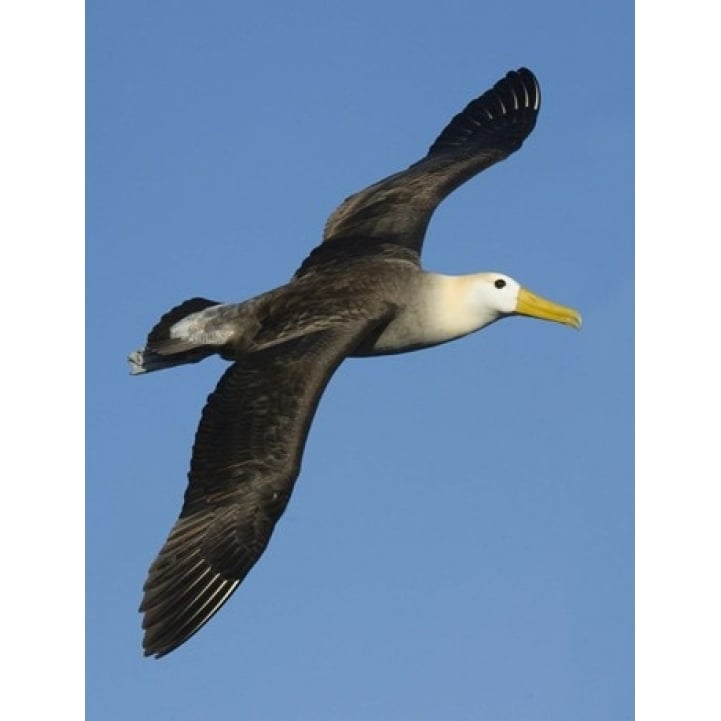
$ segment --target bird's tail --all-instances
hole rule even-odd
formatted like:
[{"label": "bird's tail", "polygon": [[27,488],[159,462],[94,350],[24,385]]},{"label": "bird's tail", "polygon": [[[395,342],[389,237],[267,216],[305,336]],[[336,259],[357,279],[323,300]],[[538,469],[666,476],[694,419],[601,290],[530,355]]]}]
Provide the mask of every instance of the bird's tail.
[{"label": "bird's tail", "polygon": [[211,307],[221,305],[221,303],[198,297],[187,300],[164,315],[151,331],[148,337],[145,348],[135,351],[128,356],[131,375],[140,374],[184,364],[195,363],[217,352],[217,347],[206,343],[200,343],[187,335],[183,337],[176,336],[171,333],[173,326],[192,315]]}]

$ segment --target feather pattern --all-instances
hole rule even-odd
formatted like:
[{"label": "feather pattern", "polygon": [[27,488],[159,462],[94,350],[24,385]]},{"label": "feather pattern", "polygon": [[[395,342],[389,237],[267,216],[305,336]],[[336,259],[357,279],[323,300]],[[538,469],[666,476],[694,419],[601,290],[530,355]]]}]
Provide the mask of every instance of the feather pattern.
[{"label": "feather pattern", "polygon": [[285,509],[299,471],[301,457],[308,430],[322,392],[337,366],[379,321],[377,317],[344,324],[340,329],[320,331],[288,341],[281,346],[250,353],[227,369],[204,408],[194,444],[185,501],[179,518],[149,572],[140,609],[143,617],[145,655],[164,656],[197,632],[223,605],[266,548],[275,524]]},{"label": "feather pattern", "polygon": [[196,633],[226,602],[265,550],[276,524],[287,506],[298,474],[308,431],[323,391],[336,368],[346,357],[406,352],[452,340],[516,312],[523,291],[523,313],[580,327],[579,314],[526,292],[510,277],[487,273],[450,277],[423,271],[420,256],[428,222],[439,203],[460,184],[517,150],[533,129],[540,106],[540,89],[532,73],[524,68],[509,73],[452,119],[421,161],[347,198],[328,219],[322,243],[308,255],[289,283],[240,303],[225,304],[195,297],[167,312],[149,333],[145,348],[130,354],[131,372],[137,374],[195,362],[215,353],[232,363],[208,398],[196,433],[182,512],[149,570],[142,601],[145,654],[159,657],[168,654]]},{"label": "feather pattern", "polygon": [[534,127],[540,107],[540,90],[535,76],[528,69],[522,68],[508,74],[454,117],[438,137],[425,157],[404,171],[394,174],[347,198],[328,219],[324,233],[324,241],[361,238],[365,241],[382,240],[412,249],[420,255],[427,227],[433,213],[441,201],[464,182],[519,149]]}]

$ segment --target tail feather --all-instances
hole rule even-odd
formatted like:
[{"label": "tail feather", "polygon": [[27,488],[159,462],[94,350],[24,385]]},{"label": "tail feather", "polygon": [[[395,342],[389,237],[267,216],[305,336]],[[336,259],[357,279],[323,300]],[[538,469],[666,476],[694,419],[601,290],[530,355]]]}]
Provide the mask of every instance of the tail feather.
[{"label": "tail feather", "polygon": [[136,375],[186,364],[195,363],[200,361],[216,352],[215,348],[203,347],[173,355],[166,355],[155,352],[146,348],[135,351],[128,356],[128,360],[130,364],[130,371],[131,375]]},{"label": "tail feather", "polygon": [[168,311],[153,328],[149,333],[145,347],[130,354],[128,358],[132,375],[140,374],[184,364],[198,362],[218,351],[215,346],[201,345],[189,339],[171,337],[170,333],[173,326],[188,316],[211,307],[221,305],[221,303],[203,298],[195,297],[184,302]]},{"label": "tail feather", "polygon": [[168,311],[153,328],[148,335],[147,343],[148,347],[153,347],[160,342],[168,340],[171,327],[176,323],[192,314],[213,306],[221,305],[222,303],[198,297],[194,297],[184,302]]}]

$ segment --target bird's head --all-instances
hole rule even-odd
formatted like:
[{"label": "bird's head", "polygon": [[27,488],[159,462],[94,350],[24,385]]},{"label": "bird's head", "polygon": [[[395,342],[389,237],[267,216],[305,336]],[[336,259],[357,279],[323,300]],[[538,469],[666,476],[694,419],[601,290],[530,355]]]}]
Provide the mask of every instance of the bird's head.
[{"label": "bird's head", "polygon": [[504,316],[521,315],[561,323],[579,329],[582,322],[580,314],[575,310],[546,299],[526,289],[516,280],[506,275],[493,272],[472,275],[471,300],[480,313],[487,314],[489,323]]}]

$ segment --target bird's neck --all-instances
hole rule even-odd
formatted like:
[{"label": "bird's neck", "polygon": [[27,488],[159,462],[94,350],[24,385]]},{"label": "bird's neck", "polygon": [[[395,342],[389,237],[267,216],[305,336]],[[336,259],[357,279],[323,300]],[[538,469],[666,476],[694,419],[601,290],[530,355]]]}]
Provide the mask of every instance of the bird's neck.
[{"label": "bird's neck", "polygon": [[455,276],[432,273],[424,273],[424,290],[422,294],[424,325],[429,338],[435,338],[437,343],[446,342],[479,330],[500,318],[498,311],[478,302],[476,290],[479,278],[484,274],[475,274]]},{"label": "bird's neck", "polygon": [[419,274],[418,281],[407,299],[407,303],[397,315],[372,342],[362,344],[354,354],[359,356],[392,354],[412,351],[441,344],[469,334],[491,323],[499,317],[497,313],[479,305],[474,289],[477,276],[451,276],[426,272]]}]

